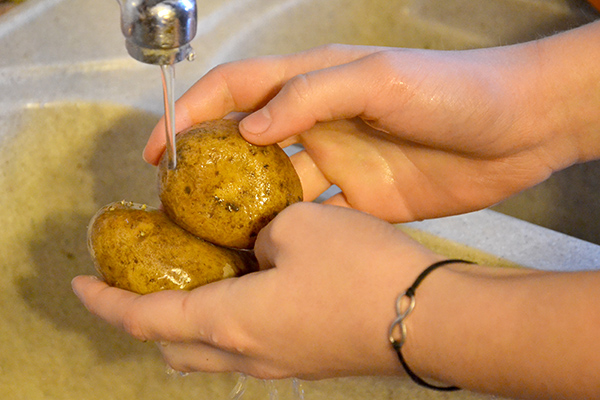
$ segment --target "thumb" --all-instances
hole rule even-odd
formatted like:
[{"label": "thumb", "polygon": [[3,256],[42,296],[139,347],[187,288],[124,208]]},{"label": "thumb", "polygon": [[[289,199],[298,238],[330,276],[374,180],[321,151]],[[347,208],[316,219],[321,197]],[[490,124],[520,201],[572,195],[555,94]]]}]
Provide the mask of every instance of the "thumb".
[{"label": "thumb", "polygon": [[240,130],[245,139],[254,144],[262,145],[280,142],[286,139],[309,129],[319,122],[353,118],[359,116],[368,118],[368,100],[372,91],[378,84],[372,74],[368,73],[368,67],[365,63],[367,57],[349,63],[297,75],[286,82],[280,91],[262,108],[245,117],[240,124]]}]

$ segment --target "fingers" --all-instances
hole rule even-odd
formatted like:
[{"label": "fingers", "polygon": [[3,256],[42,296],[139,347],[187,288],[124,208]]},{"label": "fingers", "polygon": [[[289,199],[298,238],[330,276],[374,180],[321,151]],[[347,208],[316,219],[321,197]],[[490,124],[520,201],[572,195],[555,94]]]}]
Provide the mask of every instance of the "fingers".
[{"label": "fingers", "polygon": [[[122,322],[124,318],[124,310],[132,305],[140,296],[134,293],[128,291],[116,289],[109,286],[104,282],[93,276],[77,276],[72,281],[72,287],[75,293],[85,306],[91,313],[100,317],[112,325],[123,328]],[[145,340],[143,337],[135,336],[141,340]]]},{"label": "fingers", "polygon": [[256,378],[263,379],[277,379],[286,378],[290,376],[289,372],[273,366],[268,360],[252,355],[247,355],[242,352],[232,352],[224,351],[216,347],[196,343],[183,342],[179,343],[159,343],[158,347],[161,352],[166,363],[176,371],[183,372],[191,372],[200,371],[213,373],[226,372],[239,372],[251,375]]},{"label": "fingers", "polygon": [[[217,337],[211,322],[214,318],[203,318],[204,314],[219,313],[218,306],[220,297],[219,290],[223,285],[207,286],[198,295],[198,291],[165,291],[148,294],[144,296],[109,286],[104,282],[92,276],[79,276],[72,280],[73,290],[88,310],[114,326],[122,329],[139,340],[144,341],[177,341],[200,340],[212,345],[218,341]],[[202,322],[202,326],[197,325],[198,321]]]},{"label": "fingers", "polygon": [[307,152],[303,150],[291,156],[290,158],[295,169],[300,179],[303,191],[303,201],[313,201],[333,184],[331,183],[315,163],[314,161]]},{"label": "fingers", "polygon": [[164,342],[156,344],[161,352],[166,363],[175,370],[181,372],[192,372],[196,371],[211,372],[228,372],[238,369],[239,361],[244,357],[239,355],[224,351],[216,347],[196,342]]},{"label": "fingers", "polygon": [[278,142],[288,137],[305,131],[313,127],[317,122],[351,118],[364,114],[367,106],[367,93],[372,90],[373,82],[369,79],[358,79],[361,73],[362,64],[359,60],[342,65],[319,70],[295,76],[287,82],[279,92],[266,106],[243,119],[240,124],[240,130],[246,139],[251,142],[259,145]]},{"label": "fingers", "polygon": [[302,234],[316,229],[320,233],[329,230],[333,231],[330,237],[335,236],[335,224],[326,222],[336,213],[332,210],[326,210],[319,204],[308,202],[300,202],[290,205],[283,210],[271,222],[260,231],[255,244],[254,251],[261,269],[277,268],[266,272],[280,271],[289,266],[285,259],[286,254],[296,255],[295,251],[300,250],[305,261],[313,256],[322,257],[322,254],[307,251],[309,244],[313,239],[310,234]]},{"label": "fingers", "polygon": [[[320,47],[301,53],[286,56],[254,58],[221,65],[208,72],[177,101],[175,107],[175,125],[178,132],[196,123],[207,120],[221,118],[233,111],[253,111],[265,105],[292,77],[305,73],[349,62],[376,51],[376,47],[358,46],[344,46],[338,45]],[[155,166],[165,148],[165,132],[164,121],[160,120],[152,132],[144,152],[144,159]]]},{"label": "fingers", "polygon": [[339,207],[352,208],[352,207],[347,200],[346,196],[342,193],[337,193],[332,196],[325,200],[324,200],[322,204],[338,206]]}]

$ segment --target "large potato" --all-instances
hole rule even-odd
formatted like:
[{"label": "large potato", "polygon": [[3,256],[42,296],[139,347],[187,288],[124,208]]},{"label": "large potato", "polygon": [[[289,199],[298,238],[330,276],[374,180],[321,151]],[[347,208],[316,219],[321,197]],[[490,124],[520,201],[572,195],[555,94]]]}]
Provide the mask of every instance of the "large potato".
[{"label": "large potato", "polygon": [[173,221],[190,232],[212,243],[235,248],[252,248],[258,232],[282,210],[289,205],[302,200],[302,190],[299,178],[285,152],[278,145],[256,146],[248,143],[239,133],[237,120],[214,120],[198,124],[177,135],[177,166],[174,170],[167,169],[167,158],[164,154],[159,165],[159,195],[166,212]]},{"label": "large potato", "polygon": [[222,279],[241,275],[257,269],[257,264],[252,252],[221,248],[196,237],[175,224],[161,210],[123,201],[105,206],[94,216],[88,229],[88,246],[97,270],[109,285],[142,294],[168,289],[180,289],[189,290],[204,284]]}]

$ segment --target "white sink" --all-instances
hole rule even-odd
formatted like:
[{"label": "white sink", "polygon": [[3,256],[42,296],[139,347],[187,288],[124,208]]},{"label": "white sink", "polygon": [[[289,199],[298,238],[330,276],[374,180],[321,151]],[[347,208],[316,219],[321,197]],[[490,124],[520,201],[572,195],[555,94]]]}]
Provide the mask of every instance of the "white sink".
[{"label": "white sink", "polygon": [[[85,244],[85,227],[92,214],[107,202],[123,199],[155,204],[154,169],[141,161],[141,150],[149,132],[163,110],[159,68],[138,63],[127,55],[119,24],[119,9],[115,0],[28,0],[0,18],[0,223],[0,274],[0,399],[86,399],[225,399],[237,380],[235,375],[193,374],[184,378],[168,376],[155,345],[139,343],[89,315],[71,292],[70,279],[77,274],[93,272]],[[489,0],[485,2],[417,0],[327,0],[208,0],[199,2],[199,32],[193,44],[197,54],[196,62],[177,64],[177,91],[179,95],[210,68],[221,62],[261,54],[291,52],[330,42],[453,49],[487,46],[522,41],[587,22],[596,16],[588,7],[576,8],[576,0]],[[517,264],[547,269],[597,268],[600,257],[600,246],[489,210],[467,215],[408,224],[403,227],[441,251],[498,264]],[[420,389],[403,379],[355,378],[303,383],[307,399],[484,399],[488,397],[466,392],[448,395]],[[269,398],[261,382],[254,381],[244,399]],[[277,383],[282,398],[291,398],[289,380]],[[519,200],[517,210],[531,207],[531,197]],[[587,181],[581,177],[581,191]]]}]

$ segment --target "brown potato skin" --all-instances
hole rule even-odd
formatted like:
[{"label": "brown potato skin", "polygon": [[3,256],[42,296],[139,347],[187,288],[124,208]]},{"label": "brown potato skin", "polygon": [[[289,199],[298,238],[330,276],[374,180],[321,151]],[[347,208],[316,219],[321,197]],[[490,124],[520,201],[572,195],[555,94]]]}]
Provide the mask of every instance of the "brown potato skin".
[{"label": "brown potato skin", "polygon": [[289,158],[278,145],[258,146],[249,143],[240,135],[237,120],[213,120],[197,124],[177,135],[177,167],[173,170],[167,169],[167,158],[164,154],[159,164],[158,180],[159,184],[159,195],[165,211],[173,221],[186,230],[212,243],[232,248],[249,249],[253,247],[259,231],[282,210],[289,205],[303,200],[302,188],[299,178]]},{"label": "brown potato skin", "polygon": [[171,289],[190,290],[196,287],[218,280],[240,275],[257,270],[257,263],[252,252],[227,249],[214,245],[196,237],[175,224],[160,210],[129,202],[122,201],[110,204],[100,209],[92,219],[88,228],[88,246],[97,270],[109,285],[141,294]]}]

